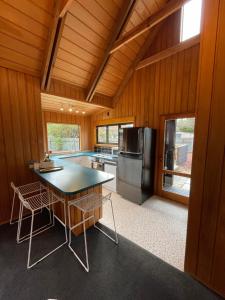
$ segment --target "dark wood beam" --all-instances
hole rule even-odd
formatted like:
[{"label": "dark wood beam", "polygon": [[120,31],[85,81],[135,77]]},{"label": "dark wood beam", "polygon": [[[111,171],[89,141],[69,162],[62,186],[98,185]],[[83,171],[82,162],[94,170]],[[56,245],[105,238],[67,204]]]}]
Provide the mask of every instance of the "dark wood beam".
[{"label": "dark wood beam", "polygon": [[54,63],[58,48],[58,46],[61,36],[62,29],[64,25],[64,19],[67,12],[73,1],[74,0],[57,0],[53,3],[55,3],[54,8],[54,14],[47,44],[45,57],[42,69],[41,80],[41,88],[42,90],[50,88],[49,87],[51,78],[52,68],[52,67]]},{"label": "dark wood beam", "polygon": [[198,36],[189,39],[185,41],[175,45],[149,57],[139,62],[137,66],[136,65],[136,70],[143,68],[160,61],[173,55],[184,50],[192,47],[200,43],[200,35],[196,35]]},{"label": "dark wood beam", "polygon": [[52,25],[50,30],[46,48],[45,57],[42,68],[41,77],[41,89],[45,89],[46,83],[46,79],[47,75],[52,52],[56,33],[58,24],[59,16],[61,9],[61,1],[55,1],[54,10],[54,16],[52,21]]},{"label": "dark wood beam", "polygon": [[135,27],[123,36],[116,41],[115,42],[110,52],[111,55],[113,53],[125,45],[155,26],[180,9],[187,2],[191,0],[172,0],[166,4],[161,10],[157,12],[153,15],[148,18],[142,23],[139,25]]},{"label": "dark wood beam", "polygon": [[62,33],[64,26],[66,15],[62,18],[59,18],[57,26],[57,28],[54,41],[53,47],[49,63],[48,69],[45,86],[45,87],[47,91],[49,89],[52,76],[52,73],[56,58],[59,46],[60,41],[61,39]]},{"label": "dark wood beam", "polygon": [[113,30],[103,57],[99,65],[96,69],[89,85],[86,99],[87,101],[91,101],[94,95],[98,83],[101,78],[102,74],[110,56],[110,52],[114,43],[119,36],[123,29],[126,25],[133,11],[134,5],[135,7],[136,0],[125,0],[123,4],[120,15],[117,21]]},{"label": "dark wood beam", "polygon": [[160,24],[152,30],[149,34],[143,46],[129,68],[126,74],[117,91],[113,99],[113,106],[116,107],[114,106],[118,103],[119,99],[127,85],[130,79],[135,71],[138,64],[143,58],[146,54],[152,44],[158,33],[162,25],[163,24]]}]

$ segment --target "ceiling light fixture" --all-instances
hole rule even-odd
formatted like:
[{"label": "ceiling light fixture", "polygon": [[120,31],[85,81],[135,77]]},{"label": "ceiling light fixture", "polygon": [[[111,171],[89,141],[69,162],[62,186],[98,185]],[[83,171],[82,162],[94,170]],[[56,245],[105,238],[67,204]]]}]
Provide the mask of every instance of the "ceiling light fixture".
[{"label": "ceiling light fixture", "polygon": [[71,106],[68,110],[70,111],[68,112],[72,112],[73,111]]},{"label": "ceiling light fixture", "polygon": [[83,111],[82,114],[83,114],[87,113]]},{"label": "ceiling light fixture", "polygon": [[76,113],[80,113],[79,112],[77,109]]},{"label": "ceiling light fixture", "polygon": [[62,104],[61,103],[60,111],[64,111],[64,108]]}]

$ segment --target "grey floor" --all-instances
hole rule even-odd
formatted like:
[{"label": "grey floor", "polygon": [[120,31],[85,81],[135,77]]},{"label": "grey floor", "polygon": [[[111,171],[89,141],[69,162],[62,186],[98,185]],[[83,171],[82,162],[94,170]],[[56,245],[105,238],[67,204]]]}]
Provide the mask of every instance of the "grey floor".
[{"label": "grey floor", "polygon": [[[15,241],[16,233],[16,226],[2,225],[0,229],[0,300],[7,300],[13,299],[23,300],[30,299],[34,300],[57,299],[61,300],[72,299],[104,299],[139,300],[149,299],[153,300],[200,299],[221,299],[192,278],[164,262],[135,244],[120,236],[120,242],[118,247],[114,244],[98,231],[91,229],[87,233],[90,259],[90,273],[86,273],[74,258],[72,254],[66,246],[62,248],[32,269],[26,271],[26,266],[27,242],[17,245]],[[53,229],[35,238],[33,244],[35,257],[49,250],[59,242],[63,240],[63,231],[59,224]],[[83,242],[82,236],[73,239],[73,245],[82,252]],[[45,222],[47,218],[43,218],[38,222]],[[29,224],[23,229],[26,230]]]}]

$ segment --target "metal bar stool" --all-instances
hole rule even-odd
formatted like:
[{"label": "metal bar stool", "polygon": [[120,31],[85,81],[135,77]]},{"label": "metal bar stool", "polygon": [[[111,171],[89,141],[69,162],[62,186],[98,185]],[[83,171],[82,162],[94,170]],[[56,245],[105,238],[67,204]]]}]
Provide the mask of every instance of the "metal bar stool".
[{"label": "metal bar stool", "polygon": [[[13,182],[11,182],[11,186],[14,192],[13,197],[12,206],[11,210],[10,223],[11,225],[17,223],[18,221],[19,220],[13,221],[14,210],[15,202],[16,195],[19,193],[23,196],[27,196],[34,193],[40,192],[40,193],[45,190],[47,190],[47,186],[46,188],[41,182],[37,181],[37,182],[30,183],[25,185],[19,186],[16,187]],[[22,219],[26,219],[31,217],[31,215],[27,216]],[[36,213],[38,213],[37,211]]]},{"label": "metal bar stool", "polygon": [[[18,193],[19,198],[21,202],[18,224],[17,234],[17,238],[18,244],[26,240],[29,240],[29,245],[27,263],[27,267],[28,269],[32,267],[47,257],[68,242],[67,234],[66,221],[66,207],[65,200],[59,197],[52,192],[46,191],[41,193],[25,198],[22,194]],[[54,249],[36,261],[31,264],[31,258],[32,238],[37,235],[48,229],[49,229],[55,225],[55,218],[64,226],[65,232],[65,238],[66,240]],[[53,220],[52,224],[48,224],[37,229],[38,230],[33,231],[33,227],[35,212],[43,208],[48,208],[52,210]],[[21,227],[23,219],[23,211],[24,207],[31,211],[31,219],[30,234],[21,237]],[[59,202],[63,203],[64,211],[64,223],[55,215],[54,210],[54,204]]]},{"label": "metal bar stool", "polygon": [[[89,268],[88,251],[87,247],[86,228],[85,222],[93,218],[94,220],[94,227],[104,234],[106,236],[115,243],[118,244],[118,237],[117,235],[115,221],[113,208],[111,196],[111,192],[105,196],[96,193],[92,193],[77,199],[69,201],[68,206],[69,233],[69,241],[68,246],[77,259],[87,272],[89,272]],[[112,237],[96,225],[95,215],[94,213],[95,209],[102,207],[103,204],[108,201],[110,200],[114,227],[115,237],[115,238]],[[81,225],[82,223],[83,225],[84,238],[85,248],[86,264],[84,263],[74,250],[71,245],[71,233],[73,229]],[[75,207],[81,211],[82,213],[82,221],[75,225],[71,226],[71,221],[70,210],[71,206]],[[87,217],[85,215],[88,213],[93,213]]]}]

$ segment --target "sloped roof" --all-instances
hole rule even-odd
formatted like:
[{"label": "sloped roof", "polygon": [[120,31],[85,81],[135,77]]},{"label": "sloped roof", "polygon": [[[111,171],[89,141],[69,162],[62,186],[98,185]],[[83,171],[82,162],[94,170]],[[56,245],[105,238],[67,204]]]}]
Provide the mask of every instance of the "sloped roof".
[{"label": "sloped roof", "polygon": [[[120,16],[125,0],[62,0],[63,5],[69,4],[65,15],[62,20],[62,25],[51,74],[51,78],[63,81],[87,89],[89,86],[95,72],[103,58],[114,29],[119,21]],[[42,76],[43,66],[48,45],[48,40],[54,25],[55,9],[57,1],[51,0],[0,0],[0,65],[11,68],[38,76]],[[95,90],[98,93],[114,97],[129,68],[143,46],[149,34],[149,30],[111,54],[104,68]],[[128,32],[154,14],[162,8],[166,4],[167,0],[136,0],[134,6],[126,24],[120,33],[120,37]]]}]

